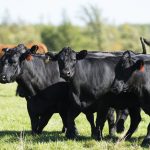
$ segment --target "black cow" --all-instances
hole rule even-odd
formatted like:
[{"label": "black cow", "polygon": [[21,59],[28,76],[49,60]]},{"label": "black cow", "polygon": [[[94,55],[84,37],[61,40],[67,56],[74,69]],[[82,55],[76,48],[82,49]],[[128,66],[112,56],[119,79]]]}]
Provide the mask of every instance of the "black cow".
[{"label": "black cow", "polygon": [[[1,60],[3,69],[0,78],[2,83],[9,83],[15,81],[17,82],[19,86],[18,91],[19,89],[19,95],[25,97],[27,101],[27,106],[29,115],[31,120],[32,132],[35,133],[41,133],[43,129],[52,115],[54,113],[58,112],[62,119],[65,129],[66,127],[66,114],[69,106],[68,101],[68,83],[63,80],[65,79],[60,78],[57,62],[49,61],[47,64],[43,59],[43,55],[31,55],[31,53],[35,53],[38,47],[34,46],[28,51],[24,45],[19,45],[15,48],[11,49],[4,49],[5,53]],[[92,131],[93,136],[95,129],[93,113],[86,112],[86,116],[90,123]],[[112,111],[110,111],[110,126],[112,127],[111,121],[114,121],[112,117]]]},{"label": "black cow", "polygon": [[[19,93],[26,98],[28,111],[31,120],[32,132],[34,133],[38,133],[42,132],[43,129],[54,112],[59,112],[63,122],[64,126],[65,129],[66,127],[66,111],[64,107],[60,107],[63,103],[67,104],[68,100],[67,95],[67,90],[68,86],[67,86],[66,82],[63,81],[63,79],[59,78],[58,71],[56,63],[49,63],[49,65],[44,63],[45,62],[41,59],[33,58],[33,61],[30,61],[30,53],[35,50],[36,50],[36,47],[32,47],[30,52],[23,46],[25,45],[18,45],[16,48],[12,49],[5,49],[5,54],[2,59],[3,67],[3,71],[1,75],[1,83],[7,83],[15,81],[17,81],[17,82],[19,86]],[[60,94],[58,95],[53,92],[57,91],[57,89]],[[61,87],[64,87],[62,91]],[[52,86],[50,88],[50,85],[54,85]],[[49,76],[46,75],[49,74]],[[52,98],[53,100],[50,99]]]},{"label": "black cow", "polygon": [[37,46],[34,46],[29,50],[28,51],[24,45],[19,45],[15,48],[11,49],[5,49],[5,53],[1,60],[2,64],[2,68],[3,68],[1,76],[1,83],[9,83],[15,81],[18,83],[19,87],[19,95],[25,97],[27,101],[27,107],[30,118],[31,119],[32,133],[41,133],[43,129],[52,115],[57,112],[59,113],[62,119],[64,127],[63,129],[66,129],[66,117],[68,101],[68,85],[63,79],[59,77],[59,73],[58,69],[57,62],[51,62],[47,63],[42,59],[32,56],[30,54],[37,50]]},{"label": "black cow", "polygon": [[[55,55],[51,55],[52,60],[58,60],[58,61],[60,72],[61,77],[70,82],[70,93],[71,105],[68,114],[68,129],[65,135],[69,138],[74,138],[75,127],[74,126],[74,120],[78,115],[81,111],[84,112],[90,112],[95,111],[97,112],[96,129],[96,138],[99,139],[102,137],[102,131],[106,118],[108,111],[108,109],[112,106],[116,108],[121,109],[129,108],[125,105],[115,107],[113,104],[114,97],[112,92],[111,94],[112,87],[115,77],[115,69],[120,59],[120,56],[109,57],[99,58],[85,58],[88,52],[84,50],[77,53],[70,48],[68,47],[67,47],[62,49],[59,53]],[[133,113],[137,114],[139,120],[139,110],[136,110],[132,108],[133,109],[129,111],[131,119],[133,119],[132,115]],[[129,130],[125,136],[130,137],[134,131],[132,128],[134,128],[132,122]],[[121,103],[124,96],[125,95],[123,95],[118,98],[120,104]],[[108,103],[112,103],[111,105]]]},{"label": "black cow", "polygon": [[[116,128],[118,133],[123,132],[124,130],[124,123],[129,113],[127,109],[123,110],[117,110],[117,116],[118,122],[116,124]],[[88,50],[88,54],[90,53],[91,56],[92,54],[94,58],[98,58],[98,57],[103,58],[111,56],[113,57],[116,56],[121,56],[123,55],[125,51],[108,52],[99,52],[95,51],[89,52]],[[142,53],[135,53],[131,51],[129,52],[133,54],[133,55],[137,55],[141,56],[143,54],[147,54],[147,50],[146,49],[145,44],[149,46],[150,46],[150,41],[149,41],[146,39],[142,37],[140,37],[140,41],[142,46],[142,51],[143,49]],[[95,57],[96,54],[97,57]],[[88,58],[88,56],[85,57]],[[122,85],[121,83],[120,85]]]},{"label": "black cow", "polygon": [[[116,119],[116,124],[115,122],[116,130],[119,134],[120,133],[124,131],[124,124],[128,116],[128,114],[129,114],[127,109],[121,110],[117,110],[116,108],[116,116],[117,114]],[[109,57],[122,56],[122,55],[125,51],[108,52],[90,51],[87,51],[87,56],[86,54],[85,58],[92,58],[90,57],[95,58],[101,58],[99,59]],[[142,54],[145,54],[146,52],[146,51],[144,48]],[[112,109],[110,109],[110,112],[113,113]],[[141,53],[137,53],[135,54],[139,54]]]},{"label": "black cow", "polygon": [[[133,95],[131,101],[132,103],[133,101],[133,105],[139,105],[139,107],[143,109],[146,114],[150,115],[150,72],[150,55],[134,55],[134,54],[130,52],[126,52],[123,56],[118,65],[116,72],[116,78],[114,83],[114,87],[118,87],[116,91],[118,91],[118,93],[123,93],[125,92],[128,96],[128,94],[132,94]],[[150,125],[149,123],[147,130],[147,134],[142,143],[142,145],[149,144],[150,146]]]},{"label": "black cow", "polygon": [[[126,110],[116,110],[116,124],[115,122],[116,130],[119,134],[120,133],[124,131],[124,125],[125,121],[127,118],[128,114],[128,110],[124,109]],[[86,54],[86,58],[102,58],[111,57],[118,56],[122,56],[122,55],[124,51],[108,52],[92,51],[88,51],[87,56]],[[114,110],[112,109],[110,109],[108,117],[108,123],[109,121],[108,125],[111,126],[109,125],[114,124],[114,118],[113,114]],[[51,55],[51,53],[52,52],[45,54],[47,55]],[[17,89],[17,93],[20,94],[18,93],[19,89],[19,86]],[[20,95],[22,95],[23,92],[21,91]],[[52,54],[53,56],[54,54],[54,53]]]}]

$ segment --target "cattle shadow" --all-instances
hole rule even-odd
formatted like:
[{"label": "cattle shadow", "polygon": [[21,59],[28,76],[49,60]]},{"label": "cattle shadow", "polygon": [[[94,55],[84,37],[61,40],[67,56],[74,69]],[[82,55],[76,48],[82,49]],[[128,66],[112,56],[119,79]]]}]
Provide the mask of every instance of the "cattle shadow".
[{"label": "cattle shadow", "polygon": [[112,136],[106,135],[108,136],[104,136],[103,140],[107,142],[112,141],[110,142],[116,143],[118,141],[119,137],[117,136]]},{"label": "cattle shadow", "polygon": [[11,131],[5,130],[7,131],[0,131],[0,139],[7,137],[7,140],[4,142],[12,142],[12,143],[17,141],[26,139],[27,142],[28,140],[33,142],[35,143],[39,142],[43,142],[45,143],[51,141],[62,141],[66,140],[65,135],[64,137],[61,131],[54,131],[50,132],[46,131],[43,131],[42,134],[37,135],[33,135],[32,136],[31,131]]},{"label": "cattle shadow", "polygon": [[149,148],[150,146],[150,144],[142,144],[143,139],[144,141],[145,136],[132,137],[129,139],[128,140],[122,139],[118,136],[115,136],[111,137],[108,135],[109,136],[105,136],[103,140],[107,142],[111,142],[110,141],[114,143],[115,144],[117,144],[124,141],[127,142],[132,145],[132,144],[136,142],[137,144],[138,142],[138,145],[144,148]]},{"label": "cattle shadow", "polygon": [[110,141],[110,140],[115,143],[116,142],[117,142],[121,141],[119,142],[123,141],[127,141],[132,143],[136,141],[140,141],[144,139],[145,136],[131,137],[131,138],[127,140],[121,139],[121,137],[117,136],[113,136],[113,137],[108,135],[106,136],[105,136],[103,140],[106,141]]},{"label": "cattle shadow", "polygon": [[127,139],[128,142],[133,143],[138,141],[139,145],[143,148],[150,148],[150,144],[142,144],[143,139],[144,141],[145,136],[140,136],[138,137],[131,137],[128,141]]},{"label": "cattle shadow", "polygon": [[137,144],[143,148],[149,148],[150,144],[143,144],[142,146],[142,141],[143,141],[145,136],[132,137],[129,139],[128,140],[122,139],[118,136],[115,136],[111,137],[108,135],[104,137],[103,140],[107,142],[111,142],[115,144],[117,144],[124,141],[127,142],[132,145],[132,144],[136,142],[137,143],[139,143]]},{"label": "cattle shadow", "polygon": [[[53,142],[64,141],[68,141],[68,140],[65,136],[65,134],[60,131],[43,131],[42,134],[38,135],[33,135],[32,136],[31,131],[13,131],[6,130],[4,131],[0,131],[0,139],[6,139],[5,142],[8,143],[12,143],[17,141],[24,140],[27,142],[30,141],[28,142],[38,143],[38,142],[42,143]],[[103,141],[110,142],[110,141],[115,144],[116,142],[116,144],[125,140],[120,140],[120,137],[116,136],[111,137],[108,135],[104,137]],[[86,136],[80,135],[74,140],[78,142],[82,141],[86,141],[93,140],[93,138],[89,136]],[[144,138],[144,136],[140,136],[138,137],[133,137],[129,140],[126,140],[131,144],[138,141],[139,141],[139,146]],[[150,145],[143,145],[141,146],[146,148]]]},{"label": "cattle shadow", "polygon": [[[12,131],[6,130],[4,131],[0,131],[0,139],[6,139],[5,142],[11,143],[21,140],[32,141],[34,143],[40,142],[43,143],[52,142],[61,141],[65,141],[69,140],[65,137],[65,133],[63,133],[60,131],[50,131],[52,132],[47,131],[43,131],[42,134],[37,135],[33,135],[32,136],[31,131]],[[86,136],[80,136],[80,135],[74,140],[79,141],[85,141],[90,140],[93,138]]]}]

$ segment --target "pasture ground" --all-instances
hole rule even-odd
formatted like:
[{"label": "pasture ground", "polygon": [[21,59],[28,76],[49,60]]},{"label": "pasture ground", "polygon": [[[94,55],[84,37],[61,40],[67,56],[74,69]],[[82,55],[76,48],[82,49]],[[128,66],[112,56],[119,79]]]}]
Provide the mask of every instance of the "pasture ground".
[{"label": "pasture ground", "polygon": [[[16,83],[11,84],[6,84],[4,85],[0,84],[0,149],[11,150],[33,150],[31,149],[38,150],[84,150],[88,149],[93,150],[133,150],[150,149],[150,147],[140,147],[144,135],[146,135],[147,130],[147,126],[149,122],[149,117],[142,112],[142,121],[139,126],[138,130],[135,132],[130,141],[123,141],[119,142],[117,137],[122,137],[125,133],[120,134],[116,134],[116,136],[112,140],[108,136],[108,127],[106,122],[104,132],[104,140],[100,142],[93,140],[90,136],[90,127],[88,123],[85,118],[85,114],[80,114],[76,121],[77,127],[79,131],[80,135],[76,140],[67,140],[64,134],[61,133],[62,125],[61,119],[58,114],[53,115],[47,126],[45,128],[43,133],[39,136],[35,136],[33,137],[30,133],[30,122],[26,107],[26,100],[15,96]],[[126,132],[129,126],[129,117],[126,123]]]}]

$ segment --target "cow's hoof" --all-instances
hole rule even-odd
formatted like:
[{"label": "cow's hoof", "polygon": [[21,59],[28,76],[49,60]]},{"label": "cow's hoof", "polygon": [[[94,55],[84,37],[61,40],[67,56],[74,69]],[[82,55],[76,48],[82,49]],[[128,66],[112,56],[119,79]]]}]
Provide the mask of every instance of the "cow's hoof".
[{"label": "cow's hoof", "polygon": [[80,135],[77,129],[75,129],[75,136],[79,136]]},{"label": "cow's hoof", "polygon": [[145,138],[142,143],[141,146],[150,146],[150,138]]},{"label": "cow's hoof", "polygon": [[94,139],[96,139],[97,135],[97,133],[95,129],[91,131],[91,137]]},{"label": "cow's hoof", "polygon": [[93,135],[93,137],[96,141],[100,141],[104,138],[102,136],[101,137],[99,133],[98,135],[97,133]]},{"label": "cow's hoof", "polygon": [[123,127],[118,127],[117,129],[117,133],[121,133],[125,131],[123,130],[126,129],[122,126]]},{"label": "cow's hoof", "polygon": [[40,135],[42,132],[42,130],[38,130],[34,131],[31,131],[31,133],[33,136],[38,135]]},{"label": "cow's hoof", "polygon": [[62,129],[62,133],[66,133],[67,129],[68,128],[64,127]]},{"label": "cow's hoof", "polygon": [[69,139],[75,139],[76,138],[76,134],[72,132],[71,133],[69,132],[70,133],[66,132],[66,137]]},{"label": "cow's hoof", "polygon": [[95,139],[97,138],[97,135],[94,133],[92,133],[91,136],[94,140]]},{"label": "cow's hoof", "polygon": [[97,136],[95,138],[96,141],[102,141],[103,139],[103,137]]},{"label": "cow's hoof", "polygon": [[39,130],[35,133],[39,135],[42,134],[42,130]]},{"label": "cow's hoof", "polygon": [[117,133],[122,133],[123,132],[125,128],[124,127],[124,122],[121,122],[121,121],[117,123]]},{"label": "cow's hoof", "polygon": [[36,131],[31,131],[32,136],[33,136],[37,135],[37,131],[35,132]]}]

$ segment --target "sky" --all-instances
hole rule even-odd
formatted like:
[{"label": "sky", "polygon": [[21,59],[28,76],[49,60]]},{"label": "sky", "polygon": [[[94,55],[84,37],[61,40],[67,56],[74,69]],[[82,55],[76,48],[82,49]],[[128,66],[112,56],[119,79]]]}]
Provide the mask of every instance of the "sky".
[{"label": "sky", "polygon": [[83,22],[80,17],[83,15],[82,6],[86,7],[90,4],[95,5],[101,10],[102,16],[105,20],[106,18],[108,22],[115,24],[130,23],[137,23],[141,24],[150,23],[150,0],[0,0],[0,7],[1,5],[0,14],[0,22],[2,21],[5,16],[9,16],[10,21],[16,21],[20,19],[26,22],[27,23],[40,23],[38,22],[47,23],[51,23],[55,25],[59,25],[62,21],[62,17],[65,11],[66,16],[74,23],[72,24],[81,25],[82,25]]}]

